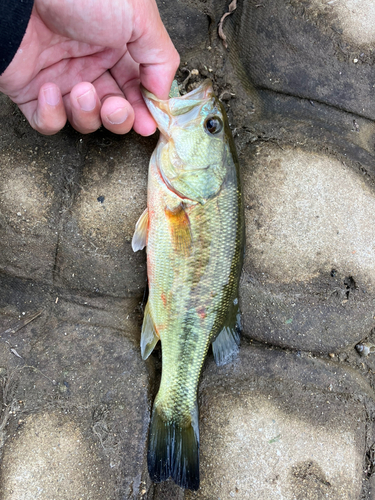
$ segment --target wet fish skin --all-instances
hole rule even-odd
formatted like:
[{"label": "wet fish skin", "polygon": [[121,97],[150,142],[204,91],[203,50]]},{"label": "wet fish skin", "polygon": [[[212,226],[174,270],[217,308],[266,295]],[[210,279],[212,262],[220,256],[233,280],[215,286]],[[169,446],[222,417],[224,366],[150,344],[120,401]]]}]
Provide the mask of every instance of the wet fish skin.
[{"label": "wet fish skin", "polygon": [[141,344],[142,357],[146,359],[160,338],[162,346],[162,379],[154,404],[149,438],[148,465],[151,479],[156,483],[172,477],[183,488],[197,489],[199,485],[199,442],[197,390],[200,375],[208,348],[212,342],[216,362],[222,364],[238,352],[238,286],[242,263],[244,237],[243,208],[238,160],[224,109],[214,94],[211,82],[207,79],[200,87],[183,96],[162,101],[144,90],[145,101],[160,129],[160,139],[150,161],[148,188],[148,206],[137,225],[132,247],[136,250],[147,244],[147,268],[149,284],[149,296],[142,329]]}]

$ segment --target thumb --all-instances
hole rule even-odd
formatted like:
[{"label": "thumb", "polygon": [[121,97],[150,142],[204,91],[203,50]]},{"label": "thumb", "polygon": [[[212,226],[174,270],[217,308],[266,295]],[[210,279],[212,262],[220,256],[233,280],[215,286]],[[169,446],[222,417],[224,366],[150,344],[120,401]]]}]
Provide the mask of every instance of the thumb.
[{"label": "thumb", "polygon": [[167,99],[173,79],[180,63],[180,57],[171,40],[163,24],[155,2],[154,0],[146,0],[137,4],[137,9],[134,23],[133,36],[131,40],[128,44],[128,50],[133,59],[140,65],[139,68],[140,80],[142,85],[160,99]]}]

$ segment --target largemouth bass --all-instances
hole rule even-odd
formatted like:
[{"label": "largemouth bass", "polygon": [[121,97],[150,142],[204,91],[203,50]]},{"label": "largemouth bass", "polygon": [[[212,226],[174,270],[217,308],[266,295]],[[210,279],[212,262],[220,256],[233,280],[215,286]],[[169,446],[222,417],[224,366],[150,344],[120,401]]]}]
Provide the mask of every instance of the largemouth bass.
[{"label": "largemouth bass", "polygon": [[242,263],[244,236],[243,209],[238,161],[224,108],[214,94],[211,81],[206,79],[198,88],[183,96],[160,100],[144,89],[144,99],[160,130],[160,138],[149,165],[147,208],[138,221],[132,243],[135,252],[147,245],[147,268],[149,292],[141,334],[141,353],[144,360],[148,357],[160,339],[162,347],[162,376],[159,390],[153,406],[148,449],[148,468],[151,479],[156,483],[171,478],[181,487],[196,490],[199,486],[199,441],[197,388],[204,360],[211,343],[216,363],[223,364],[237,354],[239,346],[239,321],[238,286]]}]

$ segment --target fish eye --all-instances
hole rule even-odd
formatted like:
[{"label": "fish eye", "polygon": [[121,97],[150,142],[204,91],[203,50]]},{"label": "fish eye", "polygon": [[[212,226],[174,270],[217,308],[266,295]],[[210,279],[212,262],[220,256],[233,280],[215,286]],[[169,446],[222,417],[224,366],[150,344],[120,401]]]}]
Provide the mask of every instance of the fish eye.
[{"label": "fish eye", "polygon": [[210,116],[212,117],[208,117],[204,123],[205,130],[211,134],[215,134],[219,133],[222,129],[223,127],[223,123],[220,117],[216,116]]}]

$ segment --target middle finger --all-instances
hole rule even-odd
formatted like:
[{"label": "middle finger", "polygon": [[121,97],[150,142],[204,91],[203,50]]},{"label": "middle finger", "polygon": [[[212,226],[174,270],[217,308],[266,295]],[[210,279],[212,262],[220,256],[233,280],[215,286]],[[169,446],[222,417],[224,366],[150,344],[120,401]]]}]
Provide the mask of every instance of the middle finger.
[{"label": "middle finger", "polygon": [[76,130],[84,134],[93,132],[101,126],[100,112],[101,104],[94,86],[88,82],[81,82],[73,87],[70,93],[64,97],[64,102],[68,118],[69,121]]}]

